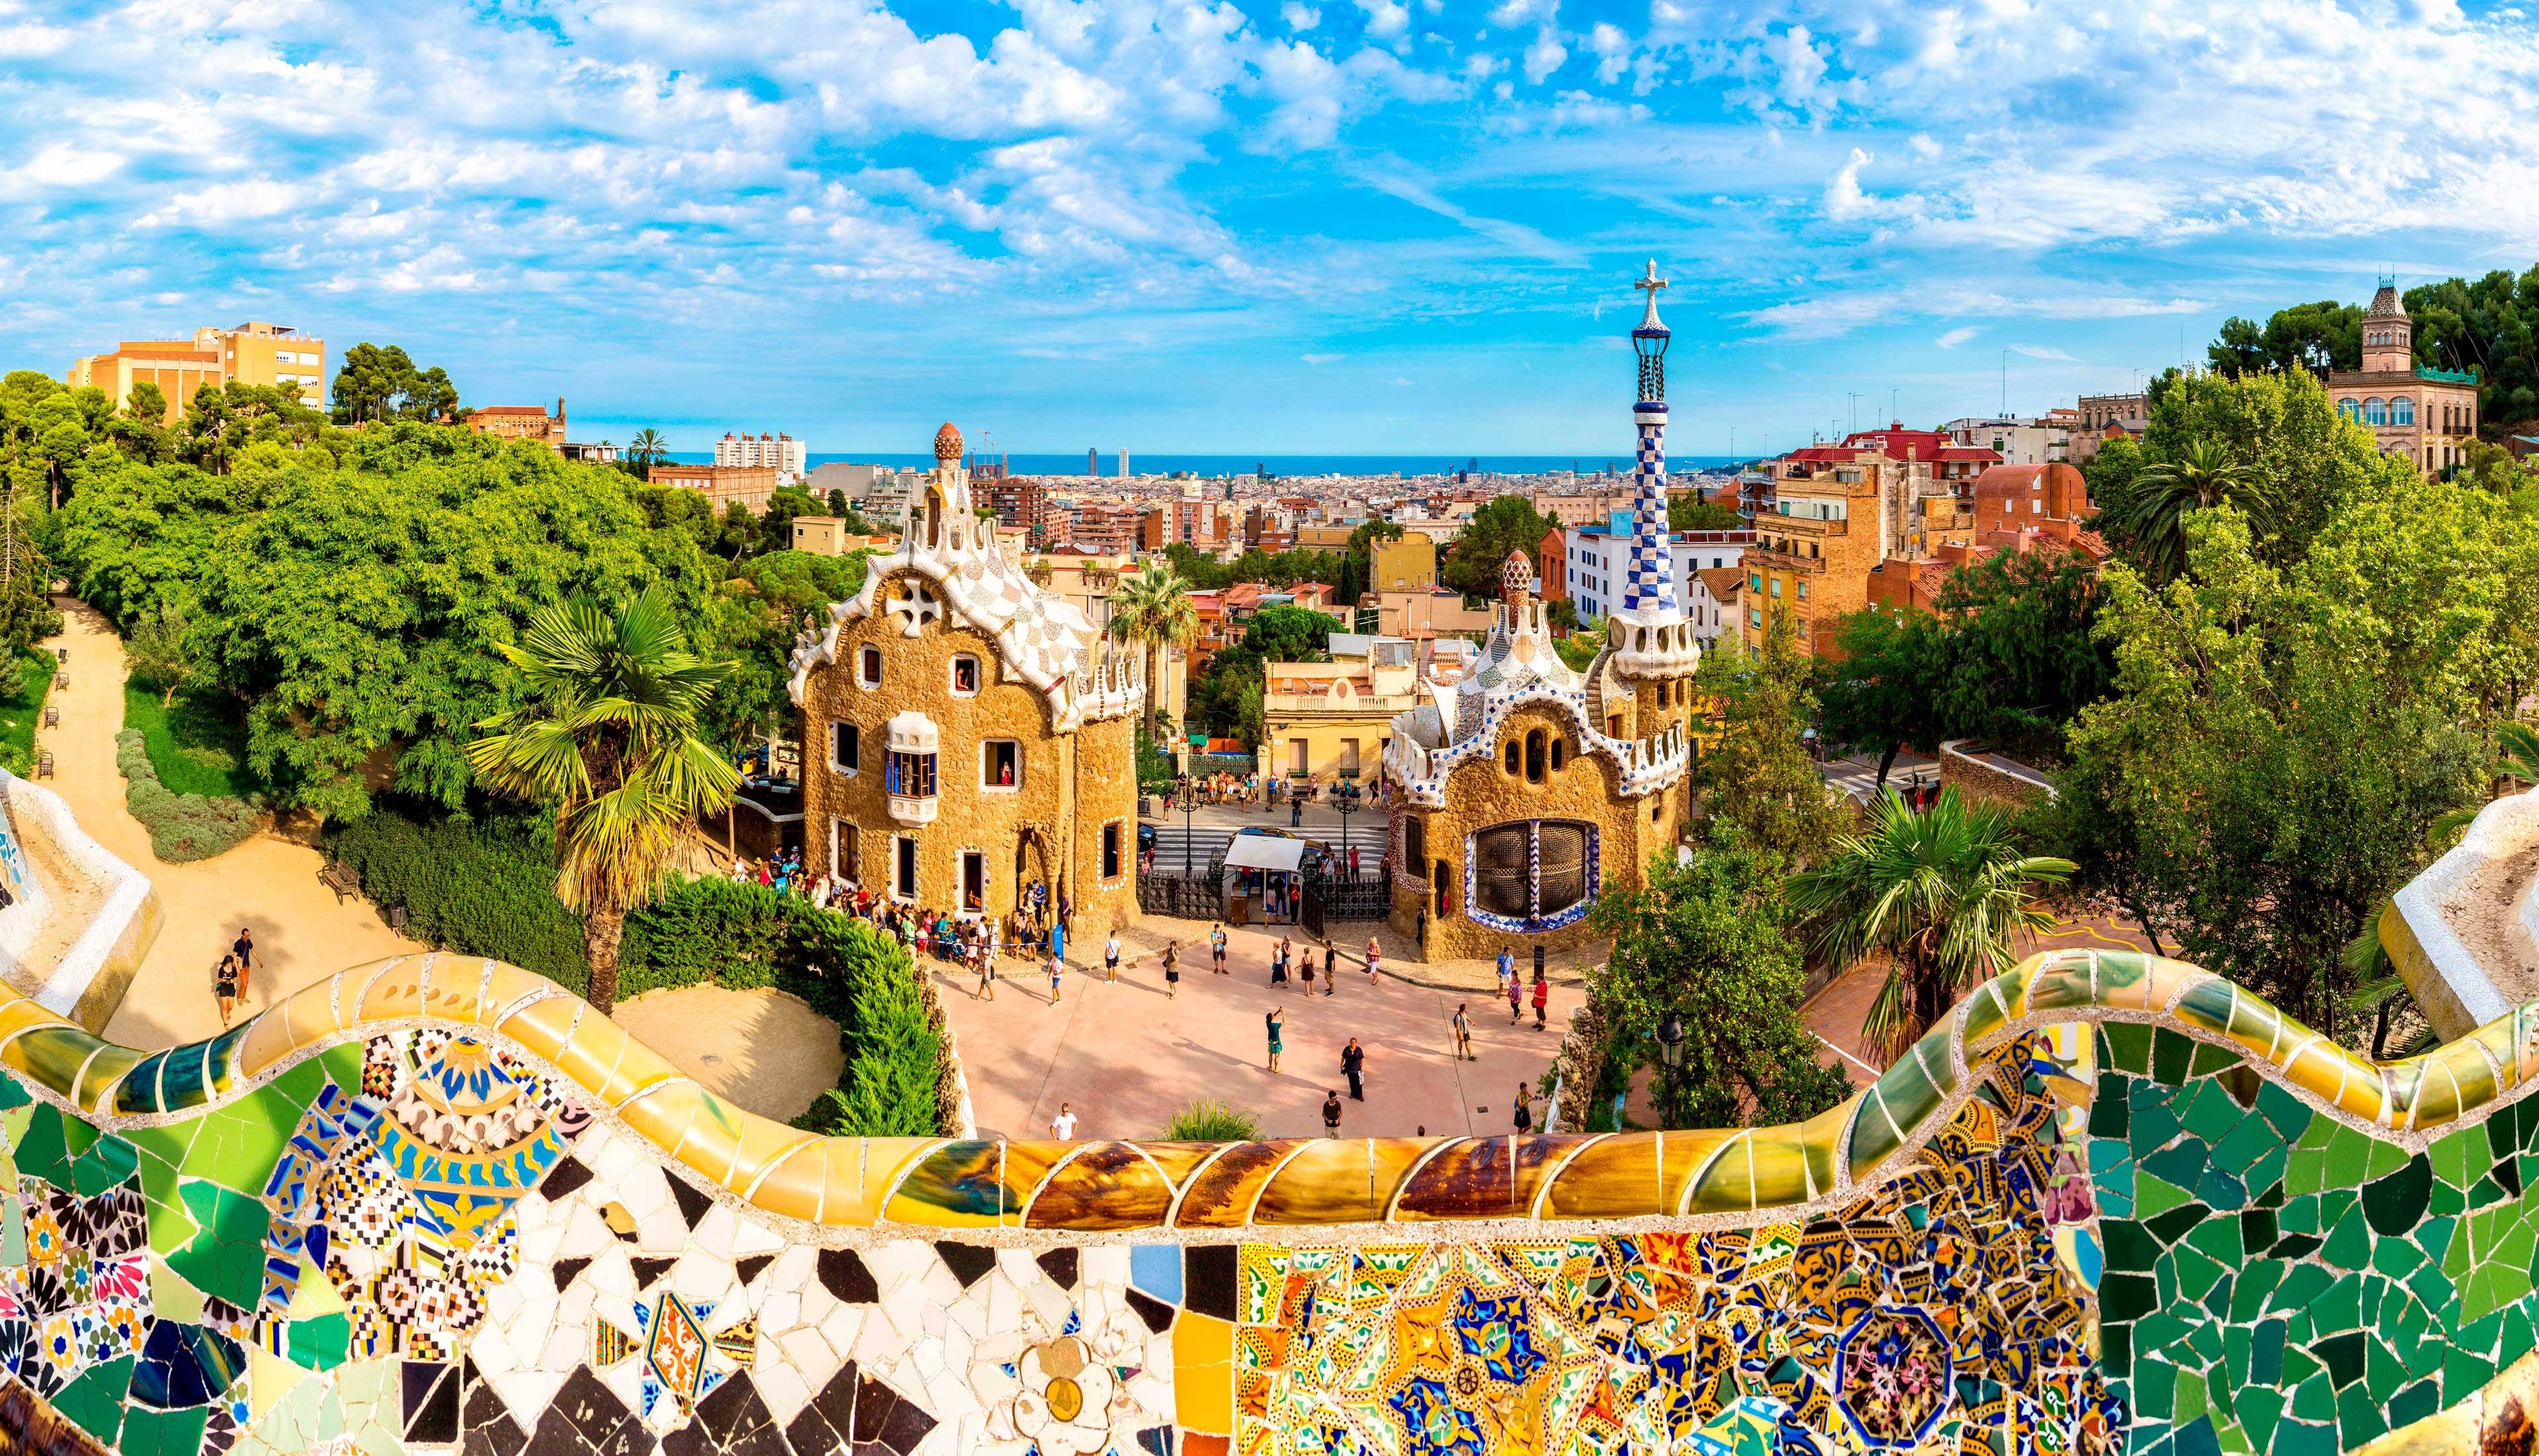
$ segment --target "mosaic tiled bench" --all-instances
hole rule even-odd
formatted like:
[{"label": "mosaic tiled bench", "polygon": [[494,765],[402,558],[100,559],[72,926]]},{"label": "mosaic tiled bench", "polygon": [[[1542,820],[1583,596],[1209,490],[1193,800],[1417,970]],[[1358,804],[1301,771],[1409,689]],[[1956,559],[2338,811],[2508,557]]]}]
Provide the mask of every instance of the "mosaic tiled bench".
[{"label": "mosaic tiled bench", "polygon": [[2309,1452],[2354,1451],[2392,1426],[2456,1408],[2533,1347],[2532,1239],[2521,1192],[2539,1114],[2522,1106],[2539,1055],[2524,1011],[2417,1062],[2374,1067],[2190,965],[2081,949],[2037,956],[1978,991],[1869,1092],[1800,1127],[1594,1137],[1330,1140],[1229,1144],[816,1139],[732,1108],[544,979],[483,959],[421,955],[344,971],[214,1041],[148,1055],[103,1043],[26,1001],[0,997],[0,1135],[12,1163],[0,1212],[0,1446],[94,1441],[128,1452],[813,1453],[1640,1452]]}]

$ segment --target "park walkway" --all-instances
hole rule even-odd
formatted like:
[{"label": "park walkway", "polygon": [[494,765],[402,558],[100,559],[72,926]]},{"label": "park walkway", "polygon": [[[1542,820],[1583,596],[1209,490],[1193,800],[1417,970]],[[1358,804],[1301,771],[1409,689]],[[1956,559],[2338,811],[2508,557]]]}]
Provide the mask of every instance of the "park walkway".
[{"label": "park walkway", "polygon": [[38,745],[54,756],[55,777],[42,785],[61,795],[84,830],[114,856],[143,872],[156,886],[164,913],[163,927],[104,1034],[111,1041],[149,1050],[216,1035],[221,1023],[211,990],[211,972],[241,927],[252,930],[257,962],[240,1014],[260,1010],[351,964],[424,948],[389,930],[368,903],[356,897],[342,902],[316,878],[323,862],[316,849],[258,834],[215,859],[183,865],[163,864],[152,852],[147,831],[124,807],[125,783],[114,763],[114,736],[122,726],[125,663],[119,638],[100,613],[70,596],[57,596],[66,631],[40,648],[68,648],[70,687],[54,689],[47,702],[60,708],[60,725],[38,733]]}]

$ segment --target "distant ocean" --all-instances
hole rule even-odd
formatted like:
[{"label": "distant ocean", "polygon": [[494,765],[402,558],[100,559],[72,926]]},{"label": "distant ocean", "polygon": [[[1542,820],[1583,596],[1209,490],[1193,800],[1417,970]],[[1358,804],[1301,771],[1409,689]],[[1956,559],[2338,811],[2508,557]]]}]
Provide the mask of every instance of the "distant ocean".
[{"label": "distant ocean", "polygon": [[[1224,477],[1267,469],[1275,476],[1399,476],[1447,473],[1468,468],[1495,474],[1522,475],[1573,469],[1594,472],[1610,466],[1617,475],[1627,476],[1633,464],[1630,454],[1587,455],[1256,455],[1146,453],[1132,451],[1130,465],[1135,474],[1154,475],[1188,472],[1200,477]],[[1014,453],[1006,456],[1011,473],[1018,475],[1083,475],[1086,461],[1083,454]],[[812,466],[835,461],[922,468],[932,465],[931,454],[897,452],[810,453]],[[1728,456],[1675,456],[1669,462],[1671,472],[1724,468],[1733,462]],[[670,459],[684,463],[709,463],[714,455],[709,451],[671,451]],[[1100,454],[1101,474],[1115,477],[1120,464],[1116,451]]]}]

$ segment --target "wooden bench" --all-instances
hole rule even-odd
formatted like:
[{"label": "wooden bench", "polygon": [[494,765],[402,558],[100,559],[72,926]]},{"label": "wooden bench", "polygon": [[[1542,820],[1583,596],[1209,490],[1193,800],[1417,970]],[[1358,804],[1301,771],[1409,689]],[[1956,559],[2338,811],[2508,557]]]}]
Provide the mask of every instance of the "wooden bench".
[{"label": "wooden bench", "polygon": [[363,892],[360,877],[351,867],[339,862],[329,861],[321,868],[318,876],[323,884],[335,891],[339,906],[347,894],[358,895]]},{"label": "wooden bench", "polygon": [[55,685],[56,689],[66,689],[71,685],[66,671],[56,673]]},{"label": "wooden bench", "polygon": [[39,779],[48,779],[54,776],[53,757],[49,750],[37,752],[35,767],[35,777]]},{"label": "wooden bench", "polygon": [[59,727],[59,710],[58,706],[47,704],[44,710],[43,717],[43,726],[47,728]]}]

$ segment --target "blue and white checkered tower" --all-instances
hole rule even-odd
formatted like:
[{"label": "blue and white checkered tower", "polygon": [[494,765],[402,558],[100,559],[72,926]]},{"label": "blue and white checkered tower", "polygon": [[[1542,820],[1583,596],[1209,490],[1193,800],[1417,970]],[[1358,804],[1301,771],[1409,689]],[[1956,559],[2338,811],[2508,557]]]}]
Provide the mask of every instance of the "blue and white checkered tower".
[{"label": "blue and white checkered tower", "polygon": [[1633,285],[1647,293],[1645,315],[1631,335],[1637,362],[1637,400],[1633,409],[1637,433],[1637,460],[1632,512],[1634,524],[1621,609],[1630,616],[1672,618],[1681,613],[1670,544],[1664,438],[1666,419],[1664,360],[1672,336],[1657,312],[1657,293],[1669,286],[1650,259],[1645,275]]}]

